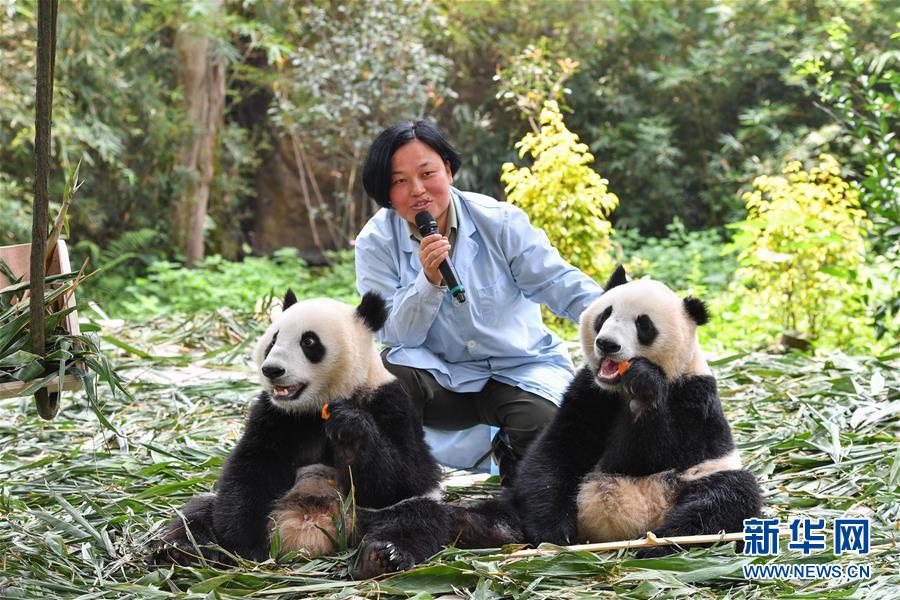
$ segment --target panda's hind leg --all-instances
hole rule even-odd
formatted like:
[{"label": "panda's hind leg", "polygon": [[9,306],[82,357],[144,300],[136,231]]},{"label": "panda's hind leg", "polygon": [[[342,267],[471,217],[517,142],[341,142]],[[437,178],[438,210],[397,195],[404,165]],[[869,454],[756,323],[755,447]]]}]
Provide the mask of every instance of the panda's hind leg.
[{"label": "panda's hind leg", "polygon": [[392,542],[381,540],[364,541],[360,547],[357,562],[352,571],[352,576],[358,580],[369,579],[387,573],[407,570],[416,565],[416,560],[411,553],[399,547]]},{"label": "panda's hind leg", "polygon": [[362,541],[355,566],[350,571],[355,579],[366,579],[385,573],[408,569],[428,558],[453,540],[452,508],[428,497],[416,497],[402,501],[383,509],[368,509],[356,507],[356,534]]},{"label": "panda's hind leg", "polygon": [[174,564],[185,566],[199,562],[201,558],[211,562],[230,564],[230,558],[210,547],[218,543],[213,529],[213,520],[212,516],[216,500],[216,494],[200,494],[192,499],[181,509],[181,514],[172,519],[163,534],[157,542],[149,559],[150,563],[155,565]]},{"label": "panda's hind leg", "polygon": [[[743,531],[743,519],[760,516],[762,508],[762,494],[757,481],[753,474],[745,470],[730,470],[717,472],[695,480],[684,482],[671,509],[661,525],[654,530],[656,537],[668,537]],[[638,558],[664,556],[679,551],[678,546],[660,546],[640,549],[636,553]]]}]

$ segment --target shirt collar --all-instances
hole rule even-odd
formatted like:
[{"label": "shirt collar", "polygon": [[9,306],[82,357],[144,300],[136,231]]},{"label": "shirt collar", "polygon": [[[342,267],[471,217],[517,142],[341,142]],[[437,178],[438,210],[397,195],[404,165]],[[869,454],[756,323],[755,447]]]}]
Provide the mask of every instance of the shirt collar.
[{"label": "shirt collar", "polygon": [[[451,238],[452,234],[456,232],[458,224],[456,204],[457,200],[455,194],[451,189],[450,200],[447,211],[447,233],[446,237]],[[413,223],[406,222],[410,235],[410,239],[418,241],[421,241],[422,237],[417,228]]]}]

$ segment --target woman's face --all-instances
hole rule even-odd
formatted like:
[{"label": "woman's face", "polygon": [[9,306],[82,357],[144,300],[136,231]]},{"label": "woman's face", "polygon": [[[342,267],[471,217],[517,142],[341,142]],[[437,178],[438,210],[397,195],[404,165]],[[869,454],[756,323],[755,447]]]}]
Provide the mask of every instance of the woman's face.
[{"label": "woman's face", "polygon": [[453,181],[449,162],[445,161],[428,145],[415,139],[396,150],[391,159],[391,179],[390,198],[392,207],[404,220],[415,224],[415,215],[419,212],[426,210],[434,217],[443,232],[446,221],[447,210],[450,202],[450,186]]}]

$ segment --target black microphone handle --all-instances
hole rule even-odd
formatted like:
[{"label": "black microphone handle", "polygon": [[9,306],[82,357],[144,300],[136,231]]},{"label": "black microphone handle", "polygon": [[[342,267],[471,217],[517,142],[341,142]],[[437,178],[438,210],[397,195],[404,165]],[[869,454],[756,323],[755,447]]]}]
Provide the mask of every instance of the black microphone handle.
[{"label": "black microphone handle", "polygon": [[459,278],[448,256],[438,267],[445,284],[457,302],[461,303],[466,302],[464,286],[459,283]]},{"label": "black microphone handle", "polygon": [[[459,283],[459,279],[448,256],[438,267],[445,284],[457,302],[462,303],[466,301],[465,295],[464,286]],[[440,234],[437,223],[428,211],[423,211],[416,214],[415,222],[420,234],[423,238],[433,234]]]}]

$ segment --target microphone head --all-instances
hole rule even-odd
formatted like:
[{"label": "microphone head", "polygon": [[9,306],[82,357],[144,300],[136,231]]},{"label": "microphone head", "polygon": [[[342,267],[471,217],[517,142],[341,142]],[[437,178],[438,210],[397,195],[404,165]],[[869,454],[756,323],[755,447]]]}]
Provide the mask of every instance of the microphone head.
[{"label": "microphone head", "polygon": [[420,234],[424,237],[432,234],[438,232],[438,226],[432,215],[427,211],[421,211],[415,215],[415,222]]}]

